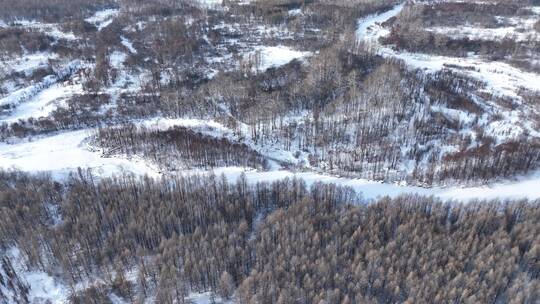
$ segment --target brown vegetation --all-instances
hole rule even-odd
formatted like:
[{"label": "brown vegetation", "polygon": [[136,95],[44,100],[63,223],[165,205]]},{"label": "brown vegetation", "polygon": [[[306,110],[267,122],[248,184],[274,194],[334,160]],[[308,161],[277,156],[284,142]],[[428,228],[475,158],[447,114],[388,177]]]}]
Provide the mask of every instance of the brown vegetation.
[{"label": "brown vegetation", "polygon": [[[219,177],[190,177],[158,181],[128,177],[95,181],[85,172],[61,185],[45,177],[34,177],[14,172],[0,172],[0,250],[15,246],[20,249],[31,269],[49,271],[54,270],[70,286],[95,277],[104,278],[88,289],[73,295],[72,303],[83,303],[89,297],[106,300],[111,292],[130,302],[139,302],[153,295],[159,303],[182,302],[190,291],[213,291],[226,298],[234,297],[237,303],[431,303],[435,302],[492,303],[535,303],[540,299],[539,202],[475,202],[465,205],[442,203],[431,198],[408,196],[362,205],[349,189],[316,183],[310,190],[299,180],[285,180],[268,184],[249,185],[242,178],[234,185]],[[16,282],[16,271],[7,278],[0,278],[0,285],[9,280]],[[136,270],[137,279],[127,279],[126,272]],[[25,288],[15,301],[24,303]]]}]

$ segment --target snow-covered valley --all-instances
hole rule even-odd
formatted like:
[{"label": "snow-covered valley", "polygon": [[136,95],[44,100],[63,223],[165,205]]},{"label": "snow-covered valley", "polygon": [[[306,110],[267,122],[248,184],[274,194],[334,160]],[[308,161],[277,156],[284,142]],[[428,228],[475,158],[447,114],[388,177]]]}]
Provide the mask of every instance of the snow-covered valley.
[{"label": "snow-covered valley", "polygon": [[[98,177],[108,177],[125,174],[147,175],[156,179],[172,173],[162,172],[156,165],[141,157],[111,156],[104,156],[101,149],[92,146],[87,143],[96,130],[89,129],[77,131],[63,132],[51,136],[39,137],[10,144],[4,143],[0,144],[0,166],[5,169],[17,169],[27,172],[48,172],[62,181],[79,168],[88,169]],[[480,187],[438,187],[426,188],[396,183],[391,184],[363,179],[354,179],[329,175],[307,171],[289,171],[278,166],[269,171],[259,171],[251,168],[231,167],[216,168],[209,170],[187,170],[171,174],[200,175],[213,174],[226,176],[231,182],[235,182],[243,173],[251,183],[276,181],[285,178],[300,178],[310,185],[317,182],[330,183],[350,187],[359,193],[364,199],[371,200],[386,196],[394,197],[405,194],[413,194],[433,196],[446,200],[453,200],[467,202],[472,200],[540,198],[540,188],[534,186],[540,184],[540,174],[535,173],[514,179]],[[176,126],[186,126],[220,138],[230,136],[233,132],[217,122],[210,122],[193,119],[162,119],[142,121],[137,123],[151,127],[157,127],[164,130]],[[270,151],[268,157],[285,161],[295,159],[291,156],[283,158],[281,151]]]},{"label": "snow-covered valley", "polygon": [[[5,169],[18,169],[27,172],[49,172],[54,176],[62,179],[81,168],[92,170],[93,174],[103,177],[122,174],[148,175],[154,177],[166,176],[171,173],[162,171],[149,161],[137,156],[104,156],[102,149],[89,145],[89,140],[95,133],[97,129],[85,129],[73,131],[61,131],[51,135],[43,135],[0,144],[0,166]],[[243,172],[254,183],[262,181],[271,181],[287,177],[301,178],[310,184],[318,181],[349,186],[361,193],[367,200],[387,195],[394,197],[401,194],[411,193],[436,196],[445,199],[465,201],[480,199],[540,198],[540,191],[534,185],[540,183],[540,174],[533,173],[506,181],[502,180],[488,185],[477,187],[456,186],[446,187],[424,187],[408,186],[402,182],[386,183],[362,179],[347,178],[319,173],[308,168],[301,168],[297,170],[287,170],[276,164],[270,171],[260,171],[250,168],[231,167],[215,168],[211,172],[225,175],[234,182]],[[401,52],[380,44],[379,40],[389,33],[383,24],[401,12],[405,4],[401,4],[388,11],[361,19],[358,23],[357,34],[363,43],[371,44],[380,56],[400,59],[413,69],[421,69],[426,73],[449,69],[479,79],[487,84],[484,90],[494,93],[517,98],[519,89],[524,87],[535,91],[540,89],[540,75],[532,73],[526,73],[501,62],[488,62],[472,57],[456,58]],[[62,84],[58,83],[38,90],[33,97],[17,105],[2,121],[9,123],[23,119],[45,117],[55,108],[62,105],[62,100],[83,92],[80,84]],[[218,138],[225,137],[236,140],[235,132],[217,122],[207,122],[195,119],[181,119],[153,118],[149,120],[137,121],[138,124],[149,126],[161,124],[164,129],[176,126],[182,126],[200,130],[201,126],[212,125],[210,134]],[[283,65],[295,59],[309,56],[309,54],[290,50],[284,47],[257,47],[255,52],[260,52],[262,56],[262,70]],[[271,159],[293,163],[297,161],[290,152],[271,147],[259,146],[252,142],[249,145]],[[102,27],[118,14],[118,10],[105,10],[86,20]],[[509,111],[507,121],[498,121],[494,130],[520,128],[516,123],[519,116]],[[173,174],[208,174],[203,170],[189,170]],[[249,129],[246,125],[242,130],[241,138],[249,138]],[[537,137],[539,132],[530,125],[529,133]],[[124,37],[123,43],[129,44],[132,53],[137,53]],[[117,66],[122,64],[125,58],[115,61]],[[13,96],[7,96],[2,100],[9,100]],[[16,97],[18,91],[11,94]],[[450,109],[440,110],[450,112]],[[467,69],[473,65],[474,69]]]}]

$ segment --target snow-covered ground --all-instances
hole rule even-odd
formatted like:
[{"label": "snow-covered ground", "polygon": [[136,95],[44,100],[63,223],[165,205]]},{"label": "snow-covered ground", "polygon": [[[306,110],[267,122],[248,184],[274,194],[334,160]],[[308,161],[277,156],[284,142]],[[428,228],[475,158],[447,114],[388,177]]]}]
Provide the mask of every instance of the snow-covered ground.
[{"label": "snow-covered ground", "polygon": [[137,54],[137,51],[133,45],[133,44],[130,40],[123,36],[121,38],[121,42],[123,46],[125,46],[128,50],[130,52],[133,54]]},{"label": "snow-covered ground", "polygon": [[389,19],[398,15],[406,4],[401,4],[388,11],[381,14],[373,15],[362,19],[358,22],[357,33],[359,40],[370,44],[376,48],[378,54],[384,57],[402,59],[405,63],[413,68],[421,69],[428,73],[437,72],[444,69],[449,69],[467,75],[484,82],[487,86],[483,91],[504,96],[518,98],[517,93],[522,87],[532,91],[540,91],[540,74],[525,72],[506,63],[497,61],[486,61],[478,56],[454,57],[397,51],[390,47],[384,46],[379,43],[379,39],[388,35],[390,31],[381,25]]},{"label": "snow-covered ground", "polygon": [[510,39],[516,41],[531,41],[540,39],[540,34],[533,29],[534,22],[530,23],[530,27],[524,28],[513,26],[494,28],[482,28],[470,26],[444,27],[436,27],[428,28],[427,30],[432,32],[444,34],[456,39],[462,39],[467,38],[471,40],[481,40],[494,41],[504,39]]},{"label": "snow-covered ground", "polygon": [[[223,0],[198,0],[198,2],[202,7],[209,8],[218,9],[216,8],[221,8],[223,4]],[[241,5],[246,4],[247,4],[252,0],[237,0],[237,3]]]},{"label": "snow-covered ground", "polygon": [[59,107],[63,105],[66,99],[79,93],[83,93],[82,85],[78,84],[66,85],[57,83],[43,90],[26,102],[20,104],[15,109],[7,118],[0,118],[0,122],[4,122],[11,123],[22,119],[46,117]]},{"label": "snow-covered ground", "polygon": [[124,172],[138,174],[142,175],[147,174],[154,177],[158,176],[157,170],[153,168],[145,161],[137,158],[126,159],[116,158],[102,158],[101,151],[92,148],[86,143],[86,139],[93,134],[93,130],[81,130],[75,131],[63,132],[55,135],[22,142],[15,144],[0,143],[0,167],[8,169],[15,168],[29,172],[42,172],[47,171],[51,172],[54,177],[63,178],[80,168],[90,168],[95,174],[103,176],[109,176],[113,174],[120,174]]},{"label": "snow-covered ground", "polygon": [[198,2],[204,7],[212,8],[219,7],[222,5],[223,0],[199,0]]},{"label": "snow-covered ground", "polygon": [[56,39],[62,39],[74,41],[78,39],[73,33],[69,32],[65,32],[61,30],[58,24],[52,23],[44,23],[35,21],[21,20],[13,23],[16,26],[21,26],[25,28],[36,30]]},{"label": "snow-covered ground", "polygon": [[310,52],[305,52],[294,50],[288,47],[284,46],[257,46],[254,51],[249,52],[243,56],[246,58],[256,56],[260,58],[259,66],[257,68],[258,70],[263,71],[267,70],[269,68],[282,66],[290,62],[295,59],[302,59],[313,54]]},{"label": "snow-covered ground", "polygon": [[[398,15],[407,4],[401,4],[388,11],[363,18],[358,22],[357,33],[358,41],[366,44],[379,55],[386,58],[398,59],[404,62],[410,69],[419,70],[426,74],[431,74],[446,70],[484,83],[477,88],[468,92],[469,98],[486,112],[481,116],[470,115],[462,111],[458,112],[454,110],[436,106],[432,110],[453,116],[458,123],[466,123],[477,119],[478,123],[473,123],[484,128],[485,134],[495,138],[497,144],[514,140],[525,134],[529,136],[540,138],[540,134],[535,122],[527,117],[532,117],[539,112],[535,107],[525,102],[522,95],[523,91],[540,93],[540,74],[524,71],[505,62],[487,60],[478,55],[470,54],[465,57],[453,57],[411,52],[394,49],[390,46],[381,44],[380,39],[390,34],[389,29],[383,26],[384,22]],[[511,100],[516,106],[511,109],[503,102],[489,96],[500,97],[507,101]],[[451,35],[454,31],[460,31],[465,29],[458,27],[454,29],[437,29]],[[462,132],[471,133],[473,125],[469,125]],[[482,29],[474,28],[479,35],[487,34]],[[525,22],[528,28],[530,22]]]},{"label": "snow-covered ground", "polygon": [[[280,163],[300,164],[305,162],[304,156],[296,157],[292,153],[270,145],[260,145],[250,140],[250,128],[240,122],[237,130],[232,130],[217,122],[194,119],[175,119],[158,118],[134,122],[147,127],[165,129],[175,126],[188,127],[207,135],[243,142],[272,161],[272,171],[258,171],[248,168],[221,168],[214,171],[218,174],[225,174],[229,179],[234,180],[244,173],[250,182],[269,181],[295,176],[303,179],[310,184],[318,181],[349,186],[362,193],[365,198],[372,199],[385,195],[394,196],[406,193],[413,193],[436,196],[445,199],[455,199],[466,201],[476,198],[484,199],[497,198],[540,198],[540,174],[536,174],[514,181],[476,188],[425,188],[383,183],[361,179],[352,179],[326,175],[309,171],[305,172],[294,172],[282,169]],[[0,168],[16,168],[29,172],[50,171],[56,178],[62,178],[79,168],[90,168],[97,176],[109,176],[125,172],[156,177],[163,176],[157,167],[145,160],[137,157],[103,157],[102,151],[89,145],[89,138],[95,133],[94,129],[69,131],[41,137],[27,139],[13,143],[0,143]],[[379,44],[378,39],[389,32],[380,23],[398,14],[404,6],[399,5],[390,11],[362,19],[358,26],[358,36],[363,40],[377,45],[379,54],[390,57],[401,58],[412,67],[434,72],[448,67],[448,63],[458,66],[468,67],[473,65],[474,69],[464,69],[469,76],[473,76],[488,82],[489,86],[506,95],[513,95],[520,86],[535,89],[540,87],[540,78],[535,74],[528,75],[519,70],[499,62],[484,62],[478,58],[459,58],[413,54],[395,51]],[[37,91],[17,107],[2,120],[6,122],[12,122],[22,118],[46,116],[67,98],[81,91],[80,84],[65,85],[51,81],[51,83]],[[261,57],[261,69],[285,64],[296,58],[301,59],[312,54],[308,52],[299,52],[283,46],[255,46]],[[127,75],[123,68],[123,64],[127,57],[127,53],[116,51],[109,56],[111,65],[118,68],[120,72],[117,82],[108,92],[114,97],[122,92],[129,83],[134,82],[132,75]],[[86,20],[101,25],[111,20],[119,12],[116,10],[105,10]],[[472,119],[463,113],[440,107],[439,112],[468,120]],[[136,50],[127,38],[122,38],[122,42],[127,51],[135,54]],[[38,56],[34,63],[28,64],[30,68],[42,64],[43,57]],[[191,170],[182,174],[205,174],[209,171]],[[520,119],[517,115],[508,115],[510,124]],[[505,129],[505,125],[493,126],[493,132]],[[0,100],[0,104],[11,102],[12,98]],[[21,63],[22,70],[27,68]]]},{"label": "snow-covered ground", "polygon": [[97,12],[92,16],[84,20],[87,22],[92,24],[96,26],[99,31],[111,24],[116,16],[120,13],[118,9],[106,9]]},{"label": "snow-covered ground", "polygon": [[[29,172],[51,172],[54,177],[62,179],[78,168],[90,168],[94,174],[102,177],[125,173],[158,177],[162,176],[157,167],[138,157],[102,157],[102,151],[88,144],[88,138],[93,134],[94,130],[83,130],[66,132],[43,138],[12,144],[0,143],[0,168],[16,168]],[[535,199],[540,198],[540,173],[529,176],[520,180],[481,187],[467,188],[426,188],[393,184],[389,184],[363,179],[351,179],[310,172],[294,172],[277,168],[270,171],[259,171],[249,168],[227,167],[218,168],[213,171],[195,170],[190,170],[179,173],[187,175],[215,173],[219,175],[224,174],[229,180],[235,181],[243,172],[250,183],[278,180],[287,177],[298,177],[310,184],[317,182],[330,183],[351,187],[367,199],[373,199],[384,196],[394,197],[402,194],[411,193],[426,195],[431,195],[445,199],[454,199],[462,201],[468,201],[474,199],[494,199],[526,198]],[[232,131],[215,122],[192,119],[154,119],[140,122],[140,125],[162,129],[178,126],[190,127],[200,132],[217,137],[222,136],[232,136]]]},{"label": "snow-covered ground", "polygon": [[[237,167],[229,167],[212,170],[212,172],[217,175],[224,174],[229,180],[234,181],[244,173],[247,180],[251,183],[276,181],[285,178],[291,178],[296,177],[304,180],[308,186],[318,182],[350,187],[362,195],[363,199],[370,200],[386,196],[395,197],[405,194],[415,194],[429,196],[434,196],[446,200],[455,200],[465,202],[477,199],[481,200],[496,199],[519,199],[523,198],[534,199],[540,199],[540,172],[516,181],[500,183],[488,186],[475,187],[429,188],[391,184],[363,179],[354,179],[332,176],[310,172],[293,172],[285,170],[269,171],[265,172]],[[193,170],[184,172],[183,174],[205,174],[209,171]]]},{"label": "snow-covered ground", "polygon": [[1,74],[6,74],[10,73],[14,71],[16,72],[23,73],[27,76],[30,76],[36,69],[41,68],[47,68],[49,60],[58,58],[58,54],[43,52],[39,52],[37,53],[25,54],[23,56],[5,60],[0,60],[0,76],[4,76]]},{"label": "snow-covered ground", "polygon": [[210,304],[214,303],[217,304],[231,304],[234,302],[230,301],[225,301],[221,300],[218,296],[215,296],[212,302],[212,294],[211,292],[207,292],[205,293],[191,293],[188,298],[191,301],[195,304]]},{"label": "snow-covered ground", "polygon": [[[0,117],[0,122],[14,122],[20,119],[26,119],[32,117],[37,118],[48,115],[60,105],[67,98],[81,91],[82,87],[78,78],[73,76],[83,65],[79,60],[75,60],[66,64],[57,70],[55,74],[46,76],[40,81],[21,88],[13,90],[6,96],[0,99],[0,106],[9,106],[15,108],[6,116]],[[61,79],[68,76],[72,77],[73,84],[64,85],[59,83]]]},{"label": "snow-covered ground", "polygon": [[[29,288],[29,303],[50,303],[57,304],[68,303],[69,289],[63,284],[45,272],[39,271],[29,271],[26,267],[20,251],[18,248],[11,248],[5,253],[5,257],[9,258],[15,271],[20,278]],[[6,294],[9,295],[13,291],[5,290]],[[0,286],[0,293],[2,291],[1,284]],[[2,268],[0,266],[0,272],[2,272]]]}]

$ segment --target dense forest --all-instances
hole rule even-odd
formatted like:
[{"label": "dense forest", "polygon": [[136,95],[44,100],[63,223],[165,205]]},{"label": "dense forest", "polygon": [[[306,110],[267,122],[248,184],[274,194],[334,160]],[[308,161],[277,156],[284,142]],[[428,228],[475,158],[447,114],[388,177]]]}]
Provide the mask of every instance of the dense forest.
[{"label": "dense forest", "polygon": [[[223,299],[234,299],[236,303],[443,303],[537,303],[540,299],[540,211],[538,202],[473,202],[469,204],[445,203],[428,197],[404,196],[395,199],[383,198],[373,204],[364,204],[352,190],[329,185],[315,184],[310,187],[300,180],[288,179],[272,183],[249,184],[242,178],[232,184],[223,177],[201,176],[156,180],[126,176],[96,181],[89,172],[81,171],[66,182],[58,183],[45,176],[32,176],[17,172],[0,172],[0,249],[18,248],[27,268],[51,273],[69,287],[72,303],[107,303],[111,293],[131,303],[142,303],[151,297],[158,303],[182,303],[191,291],[213,291]],[[0,301],[26,302],[27,287],[21,274],[17,273],[6,255],[0,273]],[[81,290],[81,281],[89,288]]]}]

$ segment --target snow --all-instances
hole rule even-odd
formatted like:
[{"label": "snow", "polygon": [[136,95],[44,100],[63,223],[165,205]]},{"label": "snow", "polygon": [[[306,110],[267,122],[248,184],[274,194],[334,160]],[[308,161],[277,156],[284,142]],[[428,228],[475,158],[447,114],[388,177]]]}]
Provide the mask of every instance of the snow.
[{"label": "snow", "polygon": [[148,128],[159,130],[166,130],[177,126],[189,128],[207,135],[210,135],[216,137],[225,137],[229,134],[232,134],[231,130],[219,123],[211,120],[207,120],[186,118],[168,118],[156,117],[156,118],[145,120],[139,123],[139,124]]},{"label": "snow", "polygon": [[286,151],[270,144],[264,145],[260,145],[251,140],[249,134],[251,129],[248,125],[238,122],[238,130],[233,130],[216,121],[209,120],[178,118],[180,119],[160,118],[156,118],[137,123],[146,127],[164,130],[176,126],[186,127],[205,135],[217,138],[225,138],[232,142],[240,142],[245,144],[253,150],[256,151],[270,160],[270,165],[275,168],[280,168],[280,166],[273,162],[292,164],[297,164],[300,162],[307,162],[300,158],[296,158],[293,151]]},{"label": "snow", "polygon": [[0,106],[16,105],[30,98],[31,98],[37,94],[42,90],[50,86],[56,82],[57,78],[52,75],[47,76],[39,83],[25,87],[13,92],[4,98],[0,99]]},{"label": "snow", "polygon": [[[222,7],[223,5],[223,0],[198,0],[198,2],[202,7],[207,8],[217,9]],[[236,4],[243,5],[250,3],[251,0],[238,0]]]},{"label": "snow", "polygon": [[264,71],[272,67],[277,67],[282,66],[290,62],[295,59],[302,59],[313,54],[310,52],[305,52],[294,50],[288,47],[279,45],[281,46],[257,46],[254,51],[249,52],[243,57],[246,58],[253,56],[260,56],[261,61],[258,70]]},{"label": "snow", "polygon": [[288,11],[289,16],[297,16],[302,15],[302,9],[300,8],[296,9],[293,9]]},{"label": "snow", "polygon": [[18,248],[13,247],[6,252],[6,254],[10,259],[13,265],[15,272],[20,276],[22,280],[28,284],[30,288],[29,293],[29,303],[47,303],[47,301],[55,304],[68,303],[68,287],[60,283],[48,274],[42,271],[28,271],[20,251]]},{"label": "snow", "polygon": [[[457,57],[443,56],[395,50],[390,46],[382,45],[378,40],[388,35],[390,31],[382,26],[385,21],[399,14],[406,4],[401,4],[382,14],[369,16],[359,21],[357,31],[358,41],[368,44],[379,56],[401,60],[411,69],[420,70],[426,74],[431,74],[446,70],[478,81],[483,84],[468,93],[471,99],[486,112],[486,116],[480,117],[478,126],[484,127],[487,135],[494,137],[498,144],[515,139],[525,133],[535,137],[540,137],[540,133],[532,120],[523,117],[532,117],[531,113],[538,113],[535,108],[524,102],[521,95],[523,90],[540,93],[540,74],[527,72],[501,61],[488,61],[477,55],[471,54],[465,57]],[[456,120],[466,123],[474,124],[475,116],[449,109],[445,109],[441,106],[432,109]],[[490,96],[499,97],[506,101],[510,101],[516,105],[511,110],[507,105]],[[459,31],[464,30],[461,26],[454,29],[444,28],[439,31]],[[522,20],[513,22],[514,25],[531,23]],[[482,29],[476,29],[478,35],[487,35]]]},{"label": "snow", "polygon": [[110,158],[102,157],[100,150],[89,146],[87,140],[96,130],[79,130],[75,131],[64,132],[51,136],[42,138],[38,138],[32,141],[25,141],[14,144],[0,143],[0,167],[7,169],[14,168],[29,172],[51,172],[54,177],[61,179],[67,177],[69,173],[75,171],[79,168],[91,168],[93,173],[99,176],[111,176],[115,174],[130,173],[141,175],[147,175],[155,177],[159,176],[158,170],[153,167],[144,160],[134,157],[130,159]]},{"label": "snow", "polygon": [[20,20],[16,22],[15,21],[14,25],[34,29],[56,39],[63,39],[73,41],[77,40],[77,37],[71,32],[64,32],[59,28],[58,24],[50,23],[45,23],[34,21]]},{"label": "snow", "polygon": [[220,7],[222,4],[222,0],[199,0],[199,2],[203,7],[212,8]]},{"label": "snow", "polygon": [[50,59],[55,59],[59,56],[56,54],[44,52],[37,52],[39,53],[26,54],[20,57],[15,58],[10,60],[4,60],[0,62],[0,68],[6,70],[6,74],[12,71],[23,73],[28,77],[38,68],[46,68]]},{"label": "snow", "polygon": [[[367,199],[374,199],[381,196],[396,196],[406,193],[432,195],[445,199],[455,199],[465,201],[476,198],[482,199],[501,198],[540,198],[540,174],[536,174],[513,181],[502,182],[491,186],[466,188],[426,188],[377,182],[364,179],[353,179],[322,174],[310,171],[296,172],[282,169],[281,163],[301,164],[305,159],[271,144],[261,145],[249,139],[250,127],[239,122],[237,130],[232,130],[213,120],[155,118],[133,122],[138,125],[163,130],[176,126],[184,126],[207,135],[244,143],[272,161],[272,171],[259,171],[248,168],[231,167],[214,169],[214,173],[226,175],[230,180],[235,180],[244,172],[249,182],[273,181],[287,177],[297,177],[303,179],[309,184],[320,182],[349,186],[361,193]],[[108,176],[125,173],[162,177],[161,172],[149,162],[136,156],[128,158],[124,156],[104,157],[101,150],[89,145],[89,138],[95,133],[96,129],[89,129],[58,133],[44,137],[32,138],[14,143],[0,143],[0,168],[16,168],[29,172],[51,172],[55,178],[63,178],[78,168],[90,168],[97,176]],[[515,93],[516,88],[523,86],[532,89],[540,87],[540,78],[535,74],[528,74],[499,62],[484,62],[478,58],[458,58],[398,52],[379,44],[377,52],[382,55],[404,59],[410,66],[421,68],[429,72],[444,69],[449,64],[463,67],[464,73],[483,79],[488,85],[487,90],[494,88],[505,94]],[[15,121],[22,118],[46,116],[67,98],[83,89],[77,84],[64,86],[51,78],[39,87],[26,88],[0,100],[0,104],[18,104],[17,108],[2,121]],[[300,59],[310,56],[311,52],[300,52],[284,46],[256,46],[251,55],[258,53],[261,57],[261,69],[283,65],[294,59]],[[398,14],[404,5],[399,5],[389,11],[378,15],[369,16],[358,23],[358,37],[378,45],[378,39],[388,32],[380,24],[389,18]],[[487,131],[502,136],[519,136],[518,128],[510,128],[519,122],[519,116],[514,113],[505,113],[502,120],[491,122]],[[435,104],[431,109],[456,120],[471,124],[475,117],[463,111],[448,109]],[[119,79],[129,79],[130,75],[126,75],[123,66],[128,54],[115,50],[109,58],[111,65],[121,70]],[[87,20],[101,24],[117,14],[118,10],[100,11]],[[130,53],[137,53],[131,42],[122,36],[122,43]],[[180,174],[209,174],[207,170],[188,170]],[[35,62],[42,62],[44,55],[36,57]],[[111,89],[120,92],[120,86]],[[123,85],[127,80],[117,82]],[[289,119],[303,119],[303,116]],[[448,150],[456,147],[442,147]],[[34,66],[39,63],[33,63],[28,66]]]},{"label": "snow", "polygon": [[384,57],[401,59],[408,65],[414,68],[423,70],[427,73],[437,72],[444,69],[450,69],[455,72],[461,73],[482,81],[486,84],[485,92],[497,95],[515,98],[519,98],[517,92],[522,88],[534,91],[540,91],[540,75],[533,73],[525,72],[506,63],[495,61],[485,61],[477,56],[459,57],[454,57],[433,55],[396,51],[389,47],[383,46],[379,43],[379,38],[386,36],[390,32],[380,25],[385,21],[399,14],[405,5],[401,4],[386,12],[378,15],[372,15],[359,21],[357,29],[357,37],[361,40],[376,47],[378,54]]},{"label": "snow", "polygon": [[[94,134],[95,130],[84,130],[64,132],[51,136],[12,144],[0,143],[0,167],[5,169],[14,168],[29,172],[51,172],[54,178],[63,179],[78,168],[90,168],[95,175],[103,177],[127,173],[138,175],[148,175],[155,178],[162,176],[158,169],[147,161],[137,157],[102,157],[102,151],[88,144],[88,138]],[[361,193],[364,198],[370,200],[385,196],[395,197],[402,194],[411,193],[465,201],[473,199],[496,199],[525,198],[536,199],[540,198],[540,173],[536,173],[530,176],[514,181],[503,182],[489,186],[480,187],[426,188],[385,183],[363,179],[355,179],[333,176],[312,172],[295,172],[284,170],[277,166],[273,171],[258,171],[250,168],[232,167],[218,168],[211,172],[219,175],[223,174],[230,180],[234,182],[243,172],[250,183],[269,182],[289,177],[296,177],[305,180],[308,185],[318,182],[333,183],[344,186],[349,186]],[[184,126],[217,137],[226,136],[233,136],[232,131],[215,122],[193,119],[156,119],[136,122],[149,128],[167,129],[174,126]],[[198,170],[187,170],[180,173],[185,175],[208,174],[212,171]],[[266,157],[279,157],[279,154],[275,155],[270,154]]]},{"label": "snow", "polygon": [[357,30],[357,36],[362,40],[374,40],[375,43],[382,35],[375,31],[373,31],[373,27],[377,27],[381,28],[381,24],[391,18],[399,14],[403,8],[405,4],[396,5],[396,6],[390,10],[380,14],[374,14],[363,18],[358,21]]},{"label": "snow", "polygon": [[78,70],[82,67],[82,63],[78,60],[73,60],[75,61],[70,62],[60,69],[61,70],[56,71],[56,75],[49,75],[45,77],[39,82],[20,89],[15,91],[11,93],[5,97],[0,99],[0,106],[8,106],[6,105],[16,106],[34,97],[42,91],[50,87],[64,77],[69,75]]},{"label": "snow", "polygon": [[93,16],[92,16],[86,19],[85,20],[85,21],[94,25],[97,27],[98,31],[100,31],[112,23],[114,18],[118,15],[119,11],[118,9],[107,9],[96,12]]},{"label": "snow", "polygon": [[22,119],[46,117],[59,107],[64,104],[63,101],[70,97],[79,93],[83,93],[82,84],[67,85],[59,84],[55,84],[50,87],[42,91],[26,102],[22,103],[12,112],[11,112],[7,118],[0,118],[0,122],[12,123]]},{"label": "snow", "polygon": [[495,41],[507,38],[516,41],[523,42],[536,40],[540,39],[540,35],[532,28],[533,24],[531,24],[526,27],[518,27],[514,26],[493,28],[483,28],[471,26],[445,27],[434,27],[425,29],[432,32],[446,35],[455,39],[462,39],[467,38],[471,40],[480,40]]},{"label": "snow", "polygon": [[231,304],[234,302],[230,301],[223,301],[220,297],[216,295],[214,299],[216,301],[212,301],[212,293],[210,292],[207,292],[203,293],[192,293],[188,296],[188,300],[193,302],[195,304],[210,304],[214,303],[219,304]]},{"label": "snow", "polygon": [[137,50],[134,47],[131,41],[125,37],[123,35],[121,38],[121,43],[133,54],[137,54]]},{"label": "snow", "polygon": [[[458,187],[444,188],[440,187],[428,188],[385,183],[363,179],[355,179],[345,178],[310,172],[301,172],[297,173],[286,170],[268,171],[264,172],[255,170],[238,167],[215,168],[212,173],[219,175],[224,174],[230,181],[234,181],[245,173],[246,179],[249,183],[266,182],[276,181],[285,178],[299,178],[304,180],[308,186],[318,182],[351,187],[365,199],[371,201],[384,196],[395,197],[405,194],[414,194],[437,197],[446,200],[454,200],[464,202],[468,202],[472,200],[507,199],[520,199],[524,198],[533,199],[540,199],[540,171],[534,174],[516,181],[501,182],[490,186],[472,187]],[[209,171],[197,170],[184,171],[183,175],[204,174],[209,174]]]},{"label": "snow", "polygon": [[109,61],[111,66],[115,68],[120,69],[122,68],[123,64],[127,58],[127,56],[125,53],[117,51],[114,51],[111,55],[110,53]]},{"label": "snow", "polygon": [[540,173],[537,172],[526,178],[522,178],[519,180],[514,182],[500,183],[488,186],[475,187],[469,188],[453,188],[444,190],[436,195],[442,199],[448,200],[467,201],[473,199],[498,199],[502,200],[507,199],[520,199],[524,198],[533,199],[540,199]]}]

